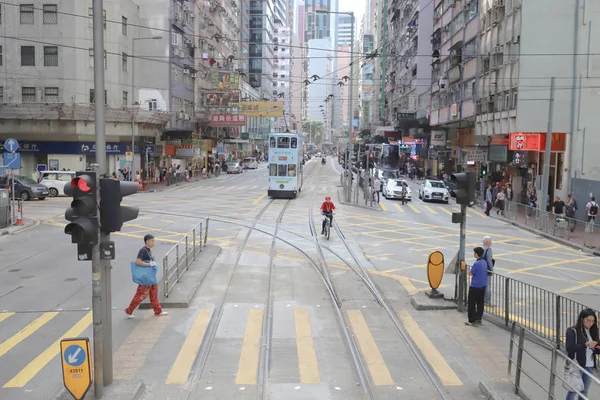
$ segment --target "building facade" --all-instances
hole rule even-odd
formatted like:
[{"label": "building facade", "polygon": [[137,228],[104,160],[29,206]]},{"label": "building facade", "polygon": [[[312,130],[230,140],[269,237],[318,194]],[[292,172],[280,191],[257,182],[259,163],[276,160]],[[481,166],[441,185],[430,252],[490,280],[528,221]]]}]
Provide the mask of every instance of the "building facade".
[{"label": "building facade", "polygon": [[274,49],[276,42],[274,36],[273,0],[250,0],[250,24],[249,29],[250,33],[249,54],[250,66],[249,81],[251,86],[257,89],[261,89],[262,93],[270,101],[273,87],[273,66],[275,58]]},{"label": "building facade", "polygon": [[325,123],[330,121],[323,116],[322,108],[329,117],[331,105],[324,101],[329,96],[331,87],[330,80],[326,77],[332,71],[331,62],[331,53],[329,49],[331,44],[329,37],[322,39],[312,39],[307,43],[308,51],[308,66],[307,79],[310,83],[307,86],[307,119],[315,121],[321,121]]}]

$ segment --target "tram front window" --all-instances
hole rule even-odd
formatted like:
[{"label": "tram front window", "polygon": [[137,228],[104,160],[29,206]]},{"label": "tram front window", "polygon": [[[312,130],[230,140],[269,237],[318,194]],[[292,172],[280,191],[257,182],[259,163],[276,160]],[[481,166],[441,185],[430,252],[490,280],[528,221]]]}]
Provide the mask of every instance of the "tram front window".
[{"label": "tram front window", "polygon": [[294,164],[289,164],[288,167],[288,176],[293,177],[297,176],[296,175],[296,165]]},{"label": "tram front window", "polygon": [[269,175],[272,176],[277,176],[277,164],[270,164],[269,167]]},{"label": "tram front window", "polygon": [[278,137],[277,140],[277,148],[290,148],[290,138],[288,137]]},{"label": "tram front window", "polygon": [[279,165],[278,166],[278,176],[282,177],[287,176],[287,165],[285,164],[281,164]]}]

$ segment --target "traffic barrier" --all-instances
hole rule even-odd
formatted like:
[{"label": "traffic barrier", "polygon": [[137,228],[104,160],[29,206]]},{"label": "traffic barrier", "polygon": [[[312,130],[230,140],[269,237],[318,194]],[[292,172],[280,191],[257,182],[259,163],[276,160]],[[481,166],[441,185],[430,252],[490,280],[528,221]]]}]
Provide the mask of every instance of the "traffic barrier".
[{"label": "traffic barrier", "polygon": [[16,223],[14,224],[18,226],[23,225],[22,213],[21,209],[21,205],[19,204],[17,211]]}]

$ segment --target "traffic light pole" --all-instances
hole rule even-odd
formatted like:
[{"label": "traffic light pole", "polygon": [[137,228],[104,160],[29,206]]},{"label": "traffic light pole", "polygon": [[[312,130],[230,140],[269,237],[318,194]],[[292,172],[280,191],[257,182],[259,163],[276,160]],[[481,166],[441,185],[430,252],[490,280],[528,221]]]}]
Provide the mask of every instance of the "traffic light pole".
[{"label": "traffic light pole", "polygon": [[[458,268],[459,277],[458,300],[458,309],[461,313],[465,311],[466,291],[467,274],[465,260],[465,253],[466,231],[466,215],[467,205],[461,205],[460,239],[459,245]],[[465,266],[465,269],[462,267]]]},{"label": "traffic light pole", "polygon": [[[104,385],[109,385],[112,381],[112,333],[110,261],[101,260],[100,253],[100,243],[110,240],[110,235],[99,232],[99,243],[95,244],[92,250],[92,293],[94,361],[94,393],[96,398],[100,398],[103,394]],[[93,0],[93,38],[94,62],[95,123],[96,161],[98,165],[96,187],[100,188],[99,181],[107,172],[106,157],[105,116],[105,93],[104,56],[103,0]],[[100,193],[98,189],[97,204],[101,202]]]}]

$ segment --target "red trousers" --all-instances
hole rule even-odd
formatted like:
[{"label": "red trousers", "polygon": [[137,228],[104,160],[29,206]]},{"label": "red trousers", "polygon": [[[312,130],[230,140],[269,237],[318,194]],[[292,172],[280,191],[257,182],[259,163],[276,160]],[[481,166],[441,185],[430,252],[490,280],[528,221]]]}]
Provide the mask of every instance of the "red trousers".
[{"label": "red trousers", "polygon": [[156,284],[151,286],[146,286],[138,285],[137,291],[132,300],[129,306],[125,311],[128,314],[132,314],[136,307],[150,295],[150,301],[156,315],[162,313],[162,308],[159,302],[158,297],[158,289]]}]

